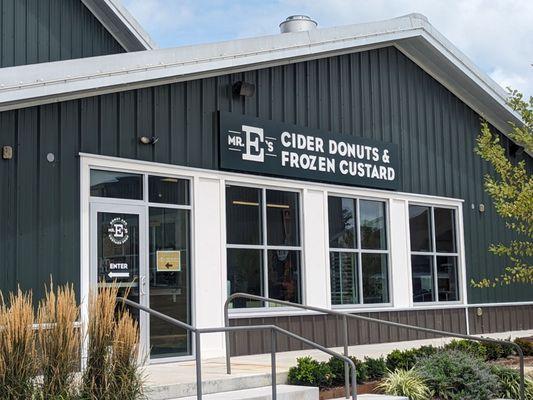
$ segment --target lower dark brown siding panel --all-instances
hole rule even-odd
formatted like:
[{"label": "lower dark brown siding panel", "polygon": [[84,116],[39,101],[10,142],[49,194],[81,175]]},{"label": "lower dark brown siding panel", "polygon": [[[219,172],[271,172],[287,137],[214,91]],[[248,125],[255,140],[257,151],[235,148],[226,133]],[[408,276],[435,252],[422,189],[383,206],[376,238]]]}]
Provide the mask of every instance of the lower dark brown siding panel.
[{"label": "lower dark brown siding panel", "polygon": [[477,334],[499,332],[513,331],[533,329],[533,305],[523,305],[521,306],[507,306],[479,307],[481,310],[481,315],[478,315],[478,308],[474,307],[469,309],[469,318],[470,330],[472,334]]},{"label": "lower dark brown siding panel", "polygon": [[[259,318],[243,318],[230,320],[230,325],[235,326],[273,324],[328,347],[343,347],[342,319],[338,317],[327,315],[299,315],[294,316]],[[357,315],[398,322],[425,327],[450,331],[458,333],[466,333],[465,312],[463,308],[450,309],[420,310],[368,313],[358,313]],[[348,319],[349,345],[355,345],[410,340],[427,339],[433,337],[431,335],[402,328],[391,327],[371,322]],[[231,340],[232,356],[268,353],[270,350],[270,332],[266,331],[243,332],[231,333]],[[301,350],[307,348],[297,341],[283,336],[278,336],[278,351],[286,351]],[[529,317],[531,322],[531,313]]]}]

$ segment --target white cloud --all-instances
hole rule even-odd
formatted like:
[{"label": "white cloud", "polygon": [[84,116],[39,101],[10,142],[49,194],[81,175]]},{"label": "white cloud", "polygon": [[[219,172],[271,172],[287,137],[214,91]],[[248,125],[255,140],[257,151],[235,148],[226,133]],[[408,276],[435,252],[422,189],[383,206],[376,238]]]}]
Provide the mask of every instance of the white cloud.
[{"label": "white cloud", "polygon": [[533,0],[397,0],[393,1],[387,0],[230,0],[124,0],[125,4],[160,45],[164,47],[215,41],[277,33],[279,23],[288,15],[301,13],[309,15],[318,21],[320,26],[331,26],[382,20],[418,11],[427,16],[432,24],[484,71],[504,87],[510,85],[528,95],[533,95]]}]

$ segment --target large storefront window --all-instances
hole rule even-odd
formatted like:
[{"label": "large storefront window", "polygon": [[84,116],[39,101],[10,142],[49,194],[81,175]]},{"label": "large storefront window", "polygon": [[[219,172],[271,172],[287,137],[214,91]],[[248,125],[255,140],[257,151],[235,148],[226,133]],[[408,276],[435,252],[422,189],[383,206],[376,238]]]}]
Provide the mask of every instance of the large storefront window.
[{"label": "large storefront window", "polygon": [[[298,303],[302,302],[301,287],[301,252],[299,194],[294,192],[228,185],[226,189],[227,264],[227,282],[229,294],[243,292]],[[245,299],[237,299],[232,306],[239,308],[248,308],[263,307],[264,303]]]},{"label": "large storefront window", "polygon": [[436,302],[459,301],[458,276],[458,258],[456,234],[455,209],[418,205],[410,205],[409,210],[412,274],[413,302]]},{"label": "large storefront window", "polygon": [[330,196],[328,200],[329,230],[330,265],[331,300],[333,305],[385,303],[389,303],[389,281],[388,264],[389,256],[387,236],[386,204],[381,201],[347,198]]}]

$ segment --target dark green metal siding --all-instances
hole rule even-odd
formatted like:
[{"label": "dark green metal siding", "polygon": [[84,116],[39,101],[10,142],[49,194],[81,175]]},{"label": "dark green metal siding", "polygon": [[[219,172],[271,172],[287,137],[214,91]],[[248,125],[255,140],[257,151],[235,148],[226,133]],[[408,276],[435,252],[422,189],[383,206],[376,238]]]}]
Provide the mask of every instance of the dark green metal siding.
[{"label": "dark green metal siding", "polygon": [[[15,145],[15,160],[0,162],[0,219],[0,281],[2,289],[13,289],[18,281],[25,287],[40,288],[52,272],[57,281],[79,281],[79,151],[84,152],[212,169],[217,169],[217,144],[214,115],[215,110],[229,111],[342,133],[370,137],[399,144],[401,151],[401,191],[465,199],[464,219],[468,279],[489,276],[499,271],[503,259],[488,255],[488,244],[509,238],[502,222],[496,215],[488,197],[484,192],[482,178],[488,167],[472,151],[479,129],[479,116],[400,52],[393,47],[382,49],[242,73],[113,94],[0,113],[0,145]],[[525,285],[479,290],[469,289],[469,302],[491,302],[533,300],[531,288]],[[256,84],[256,95],[250,98],[234,98],[231,94],[231,83],[242,79]],[[161,138],[155,147],[139,145],[138,136],[153,136]],[[57,155],[54,164],[46,161],[48,151]],[[479,213],[476,207],[484,202],[487,212]]]},{"label": "dark green metal siding", "polygon": [[0,0],[0,66],[5,67],[111,54],[125,52],[122,47],[96,18],[83,4],[80,0]]}]

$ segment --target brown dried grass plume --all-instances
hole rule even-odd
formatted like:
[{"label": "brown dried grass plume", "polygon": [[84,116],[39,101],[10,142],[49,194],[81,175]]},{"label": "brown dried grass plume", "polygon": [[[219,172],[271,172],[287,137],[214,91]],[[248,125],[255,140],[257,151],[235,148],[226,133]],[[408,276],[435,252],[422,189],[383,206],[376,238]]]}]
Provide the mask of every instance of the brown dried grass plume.
[{"label": "brown dried grass plume", "polygon": [[75,373],[79,366],[80,338],[79,330],[76,326],[79,314],[79,308],[77,304],[74,290],[72,285],[59,286],[55,292],[52,282],[46,291],[45,298],[39,302],[38,319],[39,327],[38,336],[40,373],[42,374],[42,379],[41,395],[45,398],[71,397],[75,391]]},{"label": "brown dried grass plume", "polygon": [[10,293],[7,305],[0,292],[0,398],[4,400],[27,399],[32,397],[34,390],[34,378],[37,366],[33,325],[35,321],[35,316],[31,292],[23,293],[19,288],[16,294]]}]

